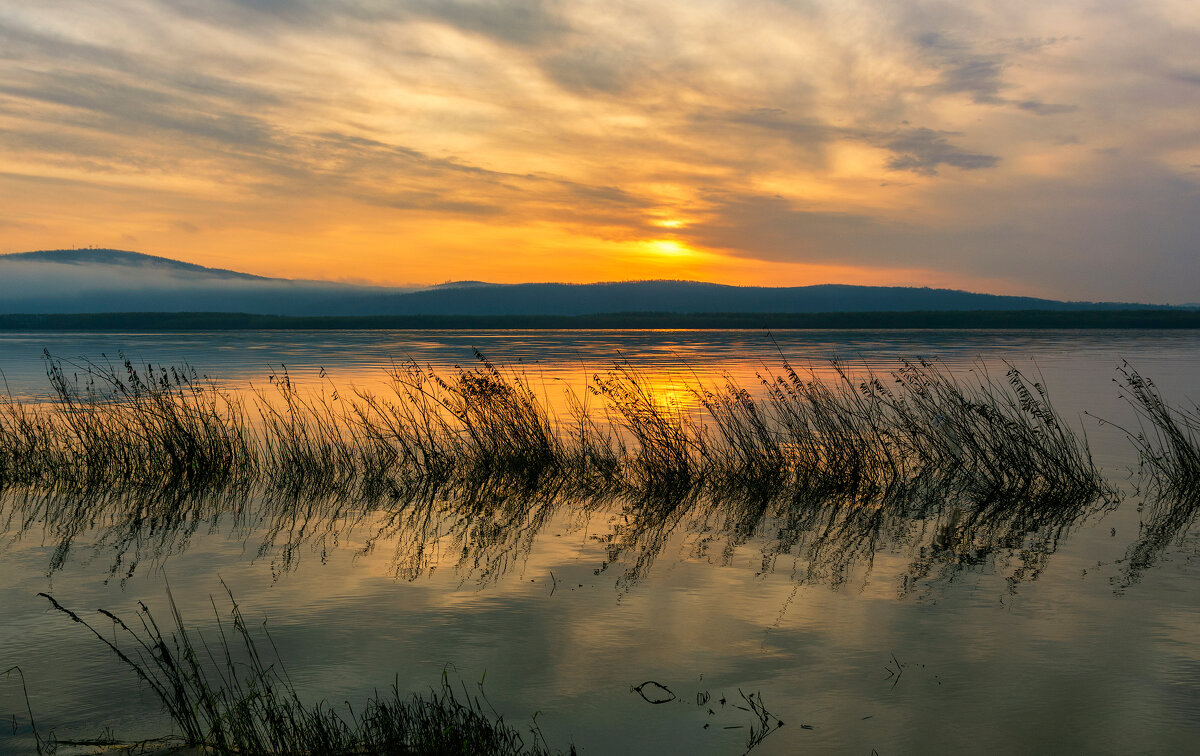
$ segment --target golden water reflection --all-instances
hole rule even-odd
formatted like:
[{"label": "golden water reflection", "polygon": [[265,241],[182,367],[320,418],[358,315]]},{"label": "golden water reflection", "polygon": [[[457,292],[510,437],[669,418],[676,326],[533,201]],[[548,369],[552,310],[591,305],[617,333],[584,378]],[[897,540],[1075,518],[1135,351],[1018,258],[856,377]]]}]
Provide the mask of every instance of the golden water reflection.
[{"label": "golden water reflection", "polygon": [[[807,751],[949,753],[978,750],[978,732],[995,733],[996,750],[1035,753],[1052,741],[1070,752],[1188,752],[1195,739],[1195,571],[1195,501],[1130,494],[1115,512],[1097,501],[965,497],[930,488],[881,497],[735,496],[715,489],[694,497],[591,497],[495,487],[472,493],[451,488],[381,499],[273,494],[251,489],[135,495],[7,490],[0,498],[0,596],[9,619],[0,626],[0,660],[21,662],[39,721],[63,734],[93,737],[106,726],[130,736],[163,734],[154,700],[142,700],[135,681],[33,596],[45,589],[80,609],[105,607],[123,614],[140,599],[159,608],[167,581],[188,618],[212,632],[210,596],[228,582],[250,618],[267,619],[299,686],[314,697],[356,701],[395,680],[407,691],[435,685],[447,661],[471,685],[486,674],[491,699],[511,722],[524,722],[535,710],[550,740],[605,753],[744,753],[743,722],[725,711],[648,706],[628,690],[646,679],[661,679],[685,697],[757,690],[788,725],[753,752],[757,756]],[[757,392],[756,373],[780,367],[779,353],[742,335],[652,334],[624,342],[622,334],[452,335],[379,333],[229,336],[156,336],[125,342],[157,365],[190,361],[232,392],[275,389],[266,377],[284,366],[304,392],[347,395],[353,387],[385,392],[392,357],[414,353],[439,370],[474,366],[470,346],[525,374],[556,412],[568,410],[568,387],[599,412],[604,402],[585,388],[624,358],[638,367],[663,401],[684,414],[700,411],[692,385],[721,386],[727,373],[740,385]],[[1196,335],[1095,335],[977,334],[924,342],[912,335],[833,337],[779,334],[783,350],[801,373],[838,355],[851,370],[893,368],[897,356],[933,353],[958,374],[1011,357],[1037,362],[1058,405],[1113,417],[1120,410],[1110,379],[1118,355],[1133,357],[1174,396],[1188,396],[1200,371]],[[32,754],[19,685],[0,686],[0,716],[17,715],[20,733],[0,732],[0,752]],[[1105,441],[1111,429],[1086,425],[1108,475],[1129,491],[1130,446]],[[16,391],[44,386],[31,336],[31,361],[0,353],[6,375]],[[63,357],[100,352],[96,335],[41,335]],[[886,675],[893,656],[906,666],[898,685]]]}]

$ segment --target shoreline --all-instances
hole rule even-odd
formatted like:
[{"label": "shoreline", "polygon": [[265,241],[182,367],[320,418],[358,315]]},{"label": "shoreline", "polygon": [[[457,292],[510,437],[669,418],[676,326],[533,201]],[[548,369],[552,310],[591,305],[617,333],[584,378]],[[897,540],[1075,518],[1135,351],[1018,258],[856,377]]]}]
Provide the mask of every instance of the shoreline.
[{"label": "shoreline", "polygon": [[579,315],[383,315],[361,316],[290,316],[213,312],[151,312],[52,314],[0,314],[0,331],[128,331],[151,332],[202,330],[664,330],[669,329],[706,330],[963,330],[1136,329],[1165,330],[1200,329],[1200,310],[1053,310],[781,313],[610,313]]}]

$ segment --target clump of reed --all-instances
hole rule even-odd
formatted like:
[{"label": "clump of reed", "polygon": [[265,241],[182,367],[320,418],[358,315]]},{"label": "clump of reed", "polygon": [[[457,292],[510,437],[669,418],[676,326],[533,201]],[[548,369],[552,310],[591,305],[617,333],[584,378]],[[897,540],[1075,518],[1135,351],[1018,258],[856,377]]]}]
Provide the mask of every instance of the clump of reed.
[{"label": "clump of reed", "polygon": [[543,400],[522,373],[512,369],[501,370],[478,352],[474,353],[481,366],[473,369],[456,368],[446,377],[412,363],[393,367],[389,372],[393,396],[385,398],[357,392],[362,404],[355,409],[362,427],[379,446],[396,449],[398,459],[407,460],[420,470],[445,475],[448,467],[470,468],[475,476],[508,475],[530,478],[560,465],[565,453],[560,433]]},{"label": "clump of reed", "polygon": [[352,424],[347,422],[346,411],[336,391],[311,395],[302,394],[285,369],[267,377],[275,392],[261,391],[255,393],[256,405],[261,422],[255,439],[262,476],[276,489],[289,493],[318,496],[351,490],[372,470],[391,460],[377,460],[378,449],[368,443]]},{"label": "clump of reed", "polygon": [[1140,465],[1150,472],[1160,493],[1177,496],[1200,497],[1200,406],[1194,404],[1190,407],[1171,406],[1165,400],[1152,380],[1141,375],[1126,362],[1119,369],[1119,378],[1114,379],[1121,388],[1122,396],[1137,414],[1137,429],[1122,429],[1138,449]]},{"label": "clump of reed", "polygon": [[892,414],[901,442],[933,476],[964,488],[977,499],[987,500],[998,496],[1009,499],[1054,497],[1085,500],[1102,494],[1106,490],[1083,437],[1077,435],[1053,407],[1043,382],[1030,379],[1010,364],[1003,384],[981,371],[980,380],[973,384],[956,380],[940,368],[927,362],[907,363],[893,375],[901,391],[897,397],[875,380],[872,387]]},{"label": "clump of reed", "polygon": [[105,609],[98,612],[114,625],[112,634],[102,633],[80,615],[43,593],[53,607],[85,627],[154,693],[178,730],[177,742],[213,753],[243,756],[353,756],[371,754],[402,754],[408,756],[496,754],[500,756],[540,756],[553,753],[535,723],[524,732],[505,722],[479,695],[455,689],[444,672],[441,687],[424,694],[404,695],[395,684],[388,693],[377,693],[358,710],[336,708],[322,702],[307,704],[301,700],[264,626],[263,633],[272,648],[273,656],[262,653],[236,602],[229,596],[232,607],[227,622],[217,614],[217,638],[212,642],[186,627],[181,614],[168,592],[173,627],[164,631],[146,606],[139,602],[136,627]]},{"label": "clump of reed", "polygon": [[782,375],[764,376],[764,397],[757,400],[732,382],[722,391],[703,390],[699,395],[716,428],[714,442],[702,446],[711,468],[727,478],[733,475],[798,490],[870,493],[932,481],[951,492],[965,492],[977,500],[1057,497],[1090,501],[1107,490],[1082,436],[1076,434],[1054,409],[1041,382],[1029,380],[1011,365],[1002,384],[981,371],[975,384],[956,378],[935,363],[903,361],[887,382],[870,371],[855,379],[842,363],[833,363],[833,377],[825,379],[802,375],[785,361]]},{"label": "clump of reed", "polygon": [[1140,469],[1152,493],[1141,518],[1138,540],[1127,549],[1122,586],[1140,581],[1141,574],[1155,565],[1164,555],[1169,547],[1187,534],[1192,527],[1200,510],[1200,407],[1194,403],[1189,407],[1169,404],[1153,381],[1143,376],[1125,361],[1119,369],[1119,377],[1114,379],[1120,388],[1122,397],[1135,412],[1137,427],[1120,427],[1137,449]]},{"label": "clump of reed", "polygon": [[680,501],[703,491],[757,496],[876,493],[931,482],[981,500],[1056,497],[1087,499],[1103,494],[1105,488],[1085,443],[1053,409],[1043,385],[1010,367],[1005,380],[964,380],[929,362],[904,362],[886,378],[870,373],[856,377],[838,362],[829,377],[801,373],[785,362],[782,374],[765,376],[756,394],[728,380],[721,386],[691,385],[699,412],[683,411],[663,398],[648,377],[624,363],[594,377],[585,395],[570,397],[566,417],[559,416],[522,371],[498,367],[477,353],[479,366],[439,372],[410,363],[393,367],[389,394],[358,390],[344,394],[328,383],[318,392],[302,391],[285,370],[270,377],[270,387],[245,394],[226,392],[189,369],[91,363],[65,364],[47,356],[47,373],[54,392],[48,405],[0,398],[0,487],[86,488],[128,487],[152,490],[257,485],[294,497],[306,495],[398,500],[435,488],[519,486],[594,494],[617,493],[656,502]]},{"label": "clump of reed", "polygon": [[612,419],[635,443],[632,453],[623,466],[635,476],[637,483],[653,491],[678,491],[692,487],[702,472],[702,461],[706,444],[702,430],[687,415],[656,396],[645,378],[631,365],[624,363],[617,365],[604,376],[594,375],[591,393],[607,400]]},{"label": "clump of reed", "polygon": [[151,488],[165,484],[203,485],[215,481],[224,483],[254,475],[258,456],[243,402],[186,366],[136,367],[126,359],[121,366],[89,361],[65,364],[46,355],[47,374],[53,394],[51,406],[29,406],[6,395],[0,402],[0,476],[5,482],[32,483],[72,481],[85,486],[128,485]]},{"label": "clump of reed", "polygon": [[852,493],[884,490],[909,476],[903,447],[891,442],[891,419],[884,414],[878,395],[855,382],[838,362],[832,364],[836,377],[828,381],[819,379],[811,371],[806,378],[785,361],[782,375],[768,375],[761,378],[766,391],[765,412],[772,426],[778,428],[783,456],[787,458],[799,484],[805,489]]}]

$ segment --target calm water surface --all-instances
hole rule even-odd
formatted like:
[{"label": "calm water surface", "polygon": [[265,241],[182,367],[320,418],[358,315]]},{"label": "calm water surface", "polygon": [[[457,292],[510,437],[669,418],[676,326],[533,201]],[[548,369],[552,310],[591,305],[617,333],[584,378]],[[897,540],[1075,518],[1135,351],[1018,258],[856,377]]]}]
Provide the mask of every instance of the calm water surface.
[{"label": "calm water surface", "polygon": [[[470,522],[448,501],[430,522],[314,501],[310,512],[212,504],[187,532],[129,531],[103,516],[67,531],[36,516],[27,501],[0,504],[0,668],[21,665],[38,725],[63,737],[154,736],[170,728],[149,693],[78,625],[49,610],[36,593],[47,590],[68,607],[132,615],[138,599],[166,613],[166,584],[196,629],[213,630],[211,594],[221,608],[224,580],[250,620],[266,620],[302,695],[356,703],[397,681],[403,691],[436,686],[446,665],[471,687],[482,678],[494,707],[522,726],[534,716],[551,744],[575,743],[582,753],[744,753],[752,718],[734,705],[753,691],[784,724],[752,753],[1193,753],[1200,740],[1200,550],[1187,512],[1162,529],[1161,508],[1133,493],[1134,450],[1120,433],[1082,412],[1127,424],[1133,420],[1111,380],[1126,359],[1175,402],[1200,400],[1200,334],[1193,332],[632,332],[319,332],[308,333],[0,334],[0,367],[14,396],[45,394],[42,350],[70,361],[116,359],[119,351],[138,363],[188,364],[233,388],[262,384],[283,366],[304,385],[383,386],[386,366],[409,359],[439,367],[471,364],[476,348],[500,364],[520,363],[553,397],[622,359],[631,362],[664,391],[693,380],[755,382],[755,375],[790,363],[821,370],[836,356],[856,369],[890,370],[904,357],[938,358],[954,371],[983,370],[1002,378],[1006,362],[1043,375],[1055,405],[1085,433],[1108,478],[1125,493],[1119,506],[955,525],[954,548],[946,523],[890,512],[856,522],[758,520],[742,511],[684,507],[665,522],[643,523],[627,502],[505,501]],[[20,683],[0,677],[0,718],[17,722],[0,730],[0,753],[32,753]],[[648,679],[667,684],[679,699],[653,706],[630,689]]]}]

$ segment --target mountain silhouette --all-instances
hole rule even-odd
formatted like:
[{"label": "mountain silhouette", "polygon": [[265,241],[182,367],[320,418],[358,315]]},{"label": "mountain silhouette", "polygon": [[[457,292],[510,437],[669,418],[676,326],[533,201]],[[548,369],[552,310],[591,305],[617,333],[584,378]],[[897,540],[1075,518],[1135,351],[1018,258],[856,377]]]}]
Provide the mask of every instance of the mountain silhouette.
[{"label": "mountain silhouette", "polygon": [[19,263],[49,263],[80,266],[101,265],[145,269],[159,269],[184,275],[191,274],[196,276],[261,281],[274,280],[266,277],[224,269],[212,268],[164,257],[122,250],[86,248],[76,249],[46,250],[0,255],[0,262]]},{"label": "mountain silhouette", "polygon": [[1155,308],[1159,306],[1122,303],[1073,302],[942,289],[829,284],[795,287],[749,287],[687,281],[661,280],[582,284],[552,283],[495,284],[478,281],[449,282],[420,290],[264,277],[123,250],[77,249],[42,251],[0,255],[0,313],[171,312],[236,312],[284,315],[577,315],[642,312],[702,313],[773,313],[983,310],[1062,310]]}]

